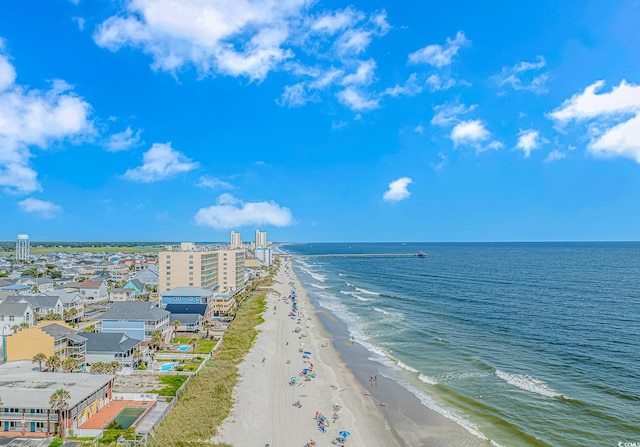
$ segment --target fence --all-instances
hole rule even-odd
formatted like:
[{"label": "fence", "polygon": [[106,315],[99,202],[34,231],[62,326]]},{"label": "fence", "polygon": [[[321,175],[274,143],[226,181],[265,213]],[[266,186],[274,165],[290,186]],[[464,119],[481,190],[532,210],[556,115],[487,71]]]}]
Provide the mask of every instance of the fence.
[{"label": "fence", "polygon": [[84,437],[101,438],[103,435],[103,430],[99,429],[74,429],[73,432],[73,436],[76,437]]},{"label": "fence", "polygon": [[158,394],[138,393],[118,393],[114,392],[112,395],[113,400],[119,400],[142,401],[158,401]]}]

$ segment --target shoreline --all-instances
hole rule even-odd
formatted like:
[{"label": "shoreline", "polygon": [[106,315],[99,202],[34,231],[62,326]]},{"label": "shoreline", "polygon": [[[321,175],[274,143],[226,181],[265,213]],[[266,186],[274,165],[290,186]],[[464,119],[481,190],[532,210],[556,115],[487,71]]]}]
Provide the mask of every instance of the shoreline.
[{"label": "shoreline", "polygon": [[[458,447],[486,447],[494,444],[479,432],[475,434],[462,425],[424,404],[420,397],[398,382],[388,377],[384,373],[389,367],[373,359],[374,354],[363,345],[353,338],[346,324],[333,311],[322,306],[311,294],[310,299],[321,321],[324,331],[332,337],[335,348],[339,351],[341,361],[345,363],[349,373],[370,393],[371,398],[378,402],[386,402],[385,407],[376,407],[401,446],[414,447],[422,446],[439,447],[451,446]],[[371,375],[377,375],[377,380],[370,381]],[[423,398],[430,400],[426,393]],[[415,390],[419,395],[424,392]]]},{"label": "shoreline", "polygon": [[[305,445],[329,446],[340,438],[345,439],[344,445],[349,446],[365,445],[369,447],[404,447],[393,435],[389,426],[370,397],[365,395],[365,390],[342,361],[339,352],[333,345],[330,334],[323,327],[317,315],[317,310],[292,268],[290,261],[282,258],[272,289],[266,296],[267,305],[263,317],[264,321],[256,328],[259,332],[251,349],[239,366],[240,378],[233,392],[234,403],[230,414],[223,422],[212,441],[226,443],[239,447],[251,446],[298,447]],[[295,289],[297,310],[295,317],[291,316],[293,300],[286,299]],[[311,368],[313,377],[305,377],[300,371]],[[338,434],[343,431],[350,432],[346,439]],[[290,385],[291,377],[296,377],[294,384]],[[326,417],[322,421],[318,413]]]}]

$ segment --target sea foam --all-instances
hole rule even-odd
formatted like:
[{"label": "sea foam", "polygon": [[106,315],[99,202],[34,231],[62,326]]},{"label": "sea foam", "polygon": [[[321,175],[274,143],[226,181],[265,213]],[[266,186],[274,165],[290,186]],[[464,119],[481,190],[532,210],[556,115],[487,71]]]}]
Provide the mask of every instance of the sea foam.
[{"label": "sea foam", "polygon": [[439,382],[435,379],[429,376],[423,374],[419,374],[418,379],[419,380],[424,383],[432,385],[437,385],[438,383]]},{"label": "sea foam", "polygon": [[410,372],[414,372],[415,373],[419,372],[418,370],[406,364],[401,361],[397,361],[397,366],[401,368]]},{"label": "sea foam", "polygon": [[523,390],[535,393],[547,397],[553,398],[562,396],[561,394],[550,388],[546,382],[527,375],[511,374],[496,369],[495,374],[498,377],[511,385]]}]

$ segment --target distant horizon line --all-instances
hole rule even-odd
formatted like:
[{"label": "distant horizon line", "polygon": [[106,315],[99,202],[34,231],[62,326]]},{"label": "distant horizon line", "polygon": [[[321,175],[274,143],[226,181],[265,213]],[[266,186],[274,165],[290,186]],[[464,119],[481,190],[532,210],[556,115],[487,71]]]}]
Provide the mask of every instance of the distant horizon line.
[{"label": "distant horizon line", "polygon": [[[349,243],[354,244],[415,244],[419,243],[428,244],[480,244],[511,243],[516,244],[529,243],[533,244],[540,243],[638,243],[640,240],[507,240],[477,241],[467,240],[469,241],[273,241],[269,243],[274,244],[345,244]],[[30,244],[90,244],[94,243],[105,244],[111,244],[117,246],[126,246],[126,244],[170,245],[175,245],[185,242],[192,242],[196,244],[213,244],[230,245],[228,241],[153,241],[129,241],[123,240],[119,241],[115,240],[111,241],[88,240],[84,241],[62,240],[30,240]],[[12,240],[0,241],[0,244],[14,244],[16,240]],[[248,241],[247,244],[254,241]]]}]

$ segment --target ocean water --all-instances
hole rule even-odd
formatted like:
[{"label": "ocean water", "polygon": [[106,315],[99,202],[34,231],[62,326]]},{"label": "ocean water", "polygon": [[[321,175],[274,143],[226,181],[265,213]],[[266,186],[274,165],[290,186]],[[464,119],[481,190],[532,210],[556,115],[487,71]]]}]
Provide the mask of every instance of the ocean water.
[{"label": "ocean water", "polygon": [[[495,243],[477,244],[377,243],[315,244],[286,244],[279,248],[294,255],[294,267],[315,301],[346,323],[355,340],[365,346],[379,365],[379,372],[416,394],[424,404],[465,427],[469,432],[500,446],[618,446],[620,442],[640,444],[640,243]],[[427,258],[307,258],[303,255],[341,253],[413,253],[426,252]]]}]

